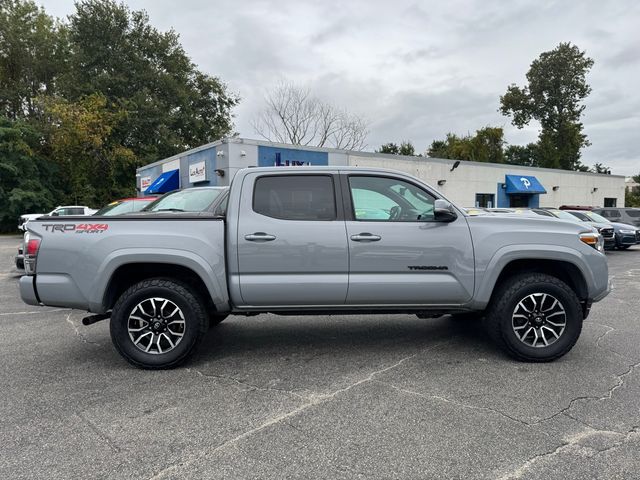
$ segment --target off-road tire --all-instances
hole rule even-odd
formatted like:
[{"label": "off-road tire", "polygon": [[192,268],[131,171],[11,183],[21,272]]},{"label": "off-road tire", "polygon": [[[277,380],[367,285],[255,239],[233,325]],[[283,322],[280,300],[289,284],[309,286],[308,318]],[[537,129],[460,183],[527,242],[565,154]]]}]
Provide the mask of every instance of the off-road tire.
[{"label": "off-road tire", "polygon": [[[539,273],[525,273],[510,277],[501,282],[494,293],[485,318],[485,325],[490,338],[502,349],[508,354],[517,360],[531,362],[549,362],[559,358],[571,350],[577,341],[581,332],[583,320],[583,314],[580,302],[575,292],[565,283],[557,278],[550,275]],[[512,324],[512,316],[517,304],[526,297],[535,293],[547,293],[552,295],[560,301],[565,310],[566,316],[566,326],[564,331],[556,341],[547,347],[535,347],[524,344],[515,334]]]},{"label": "off-road tire", "polygon": [[[152,278],[140,282],[127,289],[119,298],[113,308],[110,323],[110,330],[112,342],[116,349],[130,364],[143,369],[168,369],[176,367],[187,360],[194,352],[202,340],[209,327],[209,318],[204,309],[202,299],[190,289],[188,285],[180,281],[168,278]],[[137,304],[147,298],[159,297],[168,299],[180,307],[184,315],[185,324],[184,335],[180,342],[171,350],[166,353],[156,354],[146,353],[135,346],[129,335],[127,326],[130,314]]]}]

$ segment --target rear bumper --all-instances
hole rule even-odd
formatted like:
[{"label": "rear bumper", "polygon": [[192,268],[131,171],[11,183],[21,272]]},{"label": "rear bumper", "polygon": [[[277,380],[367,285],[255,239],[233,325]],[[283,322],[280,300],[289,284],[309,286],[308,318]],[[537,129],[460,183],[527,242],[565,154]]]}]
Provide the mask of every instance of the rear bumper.
[{"label": "rear bumper", "polygon": [[20,277],[19,284],[20,294],[21,298],[26,304],[33,305],[42,305],[39,301],[36,293],[35,284],[35,276],[25,276]]}]

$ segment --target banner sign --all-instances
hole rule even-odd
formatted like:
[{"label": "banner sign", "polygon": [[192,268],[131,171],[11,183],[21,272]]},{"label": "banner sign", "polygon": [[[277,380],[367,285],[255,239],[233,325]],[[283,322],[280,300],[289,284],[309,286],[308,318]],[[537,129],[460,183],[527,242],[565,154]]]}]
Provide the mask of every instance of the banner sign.
[{"label": "banner sign", "polygon": [[144,191],[150,186],[151,182],[151,177],[147,176],[148,177],[141,177],[141,185],[140,187],[141,191]]},{"label": "banner sign", "polygon": [[189,183],[195,183],[207,180],[206,173],[206,168],[205,161],[202,161],[189,165]]}]

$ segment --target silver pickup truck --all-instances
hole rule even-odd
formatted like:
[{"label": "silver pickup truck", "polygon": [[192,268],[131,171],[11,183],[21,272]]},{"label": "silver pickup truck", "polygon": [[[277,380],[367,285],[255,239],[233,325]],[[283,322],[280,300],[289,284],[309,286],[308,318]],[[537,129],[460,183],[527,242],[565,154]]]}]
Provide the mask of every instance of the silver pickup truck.
[{"label": "silver pickup truck", "polygon": [[45,218],[29,221],[25,242],[25,275],[20,280],[21,297],[28,304],[76,308],[95,314],[84,319],[85,325],[109,317],[112,342],[125,359],[136,366],[151,369],[175,367],[192,353],[211,324],[220,323],[228,314],[251,315],[267,312],[286,314],[412,313],[425,318],[446,314],[483,318],[490,335],[508,354],[523,361],[550,361],[567,353],[575,345],[592,304],[609,293],[608,269],[601,237],[586,226],[551,218],[517,218],[495,214],[471,216],[445,199],[438,191],[414,177],[389,170],[348,167],[273,167],[244,169],[237,173],[228,192],[226,208],[196,213],[174,211],[151,215],[107,217]]}]

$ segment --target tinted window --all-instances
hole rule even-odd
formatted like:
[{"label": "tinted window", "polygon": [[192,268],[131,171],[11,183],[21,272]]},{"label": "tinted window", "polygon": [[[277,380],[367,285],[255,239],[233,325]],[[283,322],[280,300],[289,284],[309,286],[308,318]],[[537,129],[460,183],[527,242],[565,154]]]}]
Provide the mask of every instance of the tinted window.
[{"label": "tinted window", "polygon": [[628,209],[630,210],[626,210],[627,215],[628,215],[635,218],[640,217],[640,209],[634,209],[636,210]]},{"label": "tinted window", "polygon": [[60,216],[82,215],[84,215],[84,209],[82,208],[65,208],[58,210],[56,213]]},{"label": "tinted window", "polygon": [[400,221],[426,221],[433,220],[434,216],[433,212],[435,198],[425,191],[411,184],[398,179],[383,177],[365,176],[361,177],[351,176],[349,179],[355,220]]},{"label": "tinted window", "polygon": [[289,220],[336,220],[336,210],[334,188],[332,177],[325,175],[274,175],[257,178],[254,189],[253,209],[256,213],[275,218]]}]

